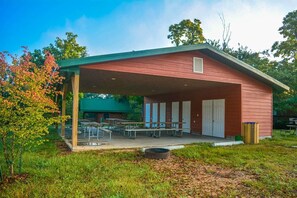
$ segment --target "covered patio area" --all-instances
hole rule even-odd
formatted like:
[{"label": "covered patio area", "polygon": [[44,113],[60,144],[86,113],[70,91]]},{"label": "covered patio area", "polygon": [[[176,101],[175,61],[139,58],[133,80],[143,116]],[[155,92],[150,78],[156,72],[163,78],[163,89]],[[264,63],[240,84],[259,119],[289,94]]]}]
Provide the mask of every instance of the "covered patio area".
[{"label": "covered patio area", "polygon": [[[190,115],[187,121],[180,116],[178,115],[182,112],[171,113],[162,119],[159,115],[155,117],[155,110],[151,109],[147,110],[145,105],[150,97],[162,94],[187,96],[190,92],[208,89],[219,89],[230,86],[230,84],[187,79],[166,77],[140,74],[92,69],[81,67],[78,74],[71,75],[71,81],[63,85],[67,95],[67,91],[72,89],[74,98],[73,103],[73,111],[72,124],[71,128],[66,128],[65,122],[62,124],[61,133],[69,147],[74,151],[93,150],[109,149],[159,147],[182,145],[195,143],[208,142],[210,143],[231,141],[231,139],[227,140],[223,138],[204,136],[191,125]],[[95,138],[88,139],[85,134],[81,132],[78,116],[78,96],[76,100],[74,95],[78,95],[78,92],[93,93],[120,94],[127,95],[140,95],[146,97],[143,111],[143,122],[146,122],[145,126],[150,128],[153,123],[158,122],[173,122],[171,116],[177,116],[181,118],[175,121],[179,123],[178,128],[184,129],[182,137],[172,136],[162,132],[162,136],[158,138],[149,137],[143,133],[137,134],[137,138],[133,139],[127,137],[116,131],[112,130],[111,141],[108,134],[98,140]],[[177,97],[173,95],[172,100],[167,99],[168,106]],[[148,110],[152,116],[147,117]],[[183,123],[187,123],[187,126],[183,126]],[[171,107],[167,107],[169,112]],[[191,109],[187,111],[190,113]],[[194,120],[191,121],[196,124]]]},{"label": "covered patio area", "polygon": [[[288,90],[288,87],[254,68],[214,48],[207,44],[173,47],[105,55],[60,61],[61,71],[66,78],[63,85],[62,116],[66,111],[66,92],[73,91],[72,124],[70,136],[64,121],[61,128],[61,136],[65,138],[72,150],[114,148],[133,148],[159,146],[186,144],[198,142],[210,142],[232,140],[237,135],[241,135],[241,122],[258,122],[260,126],[260,136],[272,136],[272,87]],[[79,132],[79,92],[88,93],[114,94],[140,96],[144,96],[143,113],[143,121],[142,130],[157,128],[161,128],[161,123],[171,123],[165,127],[171,130],[175,128],[184,133],[183,137],[162,136],[158,138],[147,137],[142,135],[135,139],[130,139],[112,131],[112,141],[85,141]],[[178,123],[174,128],[173,123]]]}]

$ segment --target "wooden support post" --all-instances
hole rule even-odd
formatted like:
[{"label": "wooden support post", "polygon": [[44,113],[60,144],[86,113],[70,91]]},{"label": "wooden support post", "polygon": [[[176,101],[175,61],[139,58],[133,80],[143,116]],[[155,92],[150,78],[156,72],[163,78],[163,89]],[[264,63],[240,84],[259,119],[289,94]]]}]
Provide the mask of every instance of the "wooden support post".
[{"label": "wooden support post", "polygon": [[[63,88],[62,103],[62,116],[65,116],[66,114],[66,100],[67,90],[68,84],[63,84]],[[63,119],[61,127],[61,136],[64,137],[65,137],[65,122]]]},{"label": "wooden support post", "polygon": [[72,147],[76,147],[77,145],[78,126],[78,112],[79,104],[78,106],[79,98],[79,74],[75,73],[73,77],[72,78],[73,99],[73,105],[72,122]]}]

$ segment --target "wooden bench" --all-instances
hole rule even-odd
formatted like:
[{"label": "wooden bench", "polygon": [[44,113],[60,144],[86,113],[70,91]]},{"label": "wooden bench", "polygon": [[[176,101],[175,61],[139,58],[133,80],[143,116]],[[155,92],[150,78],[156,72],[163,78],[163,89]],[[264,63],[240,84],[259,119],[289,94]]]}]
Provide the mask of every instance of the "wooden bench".
[{"label": "wooden bench", "polygon": [[159,137],[161,136],[161,132],[164,131],[169,132],[173,132],[173,135],[176,136],[182,137],[183,135],[183,131],[187,129],[185,128],[159,128],[159,134],[158,138]]},{"label": "wooden bench", "polygon": [[[153,129],[137,128],[131,128],[129,129],[125,129],[125,132],[127,132],[129,138],[133,138],[134,139],[136,138],[136,134],[139,132],[145,132],[147,134],[149,132],[150,132],[150,136],[156,132],[154,131],[159,129]],[[133,137],[132,135],[133,132]],[[124,134],[125,136],[125,133]]]},{"label": "wooden bench", "polygon": [[283,134],[286,135],[288,134],[289,135],[294,135],[296,133],[297,136],[297,125],[285,125],[290,129],[287,129],[281,130],[281,135],[283,131]]}]

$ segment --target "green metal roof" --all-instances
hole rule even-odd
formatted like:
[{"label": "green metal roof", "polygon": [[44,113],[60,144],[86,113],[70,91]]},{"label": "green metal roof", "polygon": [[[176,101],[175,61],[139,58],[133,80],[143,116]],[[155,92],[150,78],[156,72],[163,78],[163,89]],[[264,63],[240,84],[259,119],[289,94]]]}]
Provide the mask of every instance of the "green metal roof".
[{"label": "green metal roof", "polygon": [[112,112],[123,113],[127,113],[131,111],[129,104],[130,103],[124,102],[119,102],[115,100],[112,98],[105,99],[99,98],[82,98],[84,99],[80,99],[80,111],[85,112],[107,112],[111,113]]},{"label": "green metal roof", "polygon": [[205,44],[190,45],[162,48],[153,49],[127,52],[94,56],[87,57],[75,59],[69,59],[57,62],[61,68],[61,71],[71,71],[76,68],[80,66],[97,63],[135,58],[145,57],[159,55],[191,51],[198,51],[203,53],[212,58],[229,66],[233,68],[249,75],[256,79],[276,88],[281,88],[289,91],[289,87],[268,75],[249,65],[222,51],[208,44],[204,43]]},{"label": "green metal roof", "polygon": [[207,44],[199,44],[197,45],[187,45],[175,47],[160,48],[154,49],[135,51],[119,53],[109,54],[104,55],[92,56],[82,58],[72,59],[62,60],[58,62],[59,66],[63,69],[64,68],[73,67],[90,64],[97,63],[127,59],[134,58],[144,57],[158,55],[174,53],[181,52],[197,50],[205,48],[211,45]]}]

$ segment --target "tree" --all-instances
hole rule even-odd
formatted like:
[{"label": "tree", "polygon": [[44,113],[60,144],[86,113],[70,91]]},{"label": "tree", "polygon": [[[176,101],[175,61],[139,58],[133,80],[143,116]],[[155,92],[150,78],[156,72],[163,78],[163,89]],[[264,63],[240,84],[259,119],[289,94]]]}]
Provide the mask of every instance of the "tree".
[{"label": "tree", "polygon": [[230,48],[229,47],[225,49],[229,54],[246,63],[266,73],[268,73],[270,69],[272,69],[275,65],[276,62],[271,60],[270,59],[270,55],[268,52],[268,50],[265,50],[261,52],[255,52],[250,49],[246,46],[242,46],[241,44],[238,44],[238,49]]},{"label": "tree", "polygon": [[269,72],[269,74],[290,87],[290,90],[285,92],[276,90],[274,93],[274,110],[276,110],[278,114],[278,115],[291,116],[296,116],[297,114],[297,77],[296,79],[297,73],[297,66],[295,61],[295,63],[291,63],[286,60],[282,60],[276,64],[275,68]]},{"label": "tree", "polygon": [[290,12],[284,17],[282,26],[279,29],[280,34],[282,35],[285,40],[283,41],[278,41],[273,44],[272,48],[272,52],[274,52],[274,56],[283,58],[283,60],[279,61],[275,72],[277,79],[286,84],[290,87],[290,91],[283,93],[278,93],[278,100],[279,98],[278,111],[282,114],[293,115],[297,115],[297,77],[296,79],[297,73],[297,10]]},{"label": "tree", "polygon": [[[227,25],[223,14],[219,14],[219,17],[221,21],[223,29],[222,36],[222,40],[218,39],[218,40],[213,39],[215,40],[207,39],[207,41],[206,42],[211,45],[219,49],[220,49],[225,52],[228,53],[232,52],[233,49],[229,47],[229,43],[231,39],[231,35],[232,33],[230,27],[231,26],[229,22],[228,25]],[[240,44],[239,45],[240,47]]]},{"label": "tree", "polygon": [[32,62],[33,62],[37,65],[43,65],[45,58],[45,53],[43,52],[50,52],[54,57],[56,61],[61,60],[75,58],[79,58],[87,56],[87,51],[85,46],[82,46],[77,43],[77,37],[79,36],[71,32],[66,32],[66,39],[62,39],[58,37],[56,38],[55,43],[56,44],[49,44],[49,46],[43,48],[43,50],[38,49],[33,51],[35,52],[31,52]]},{"label": "tree", "polygon": [[272,47],[272,51],[275,52],[274,56],[279,57],[281,57],[292,61],[293,59],[297,60],[297,10],[290,12],[284,17],[283,21],[283,25],[279,29],[280,34],[282,35],[285,40],[283,41],[278,41],[274,43]]},{"label": "tree", "polygon": [[226,24],[225,19],[223,14],[219,14],[220,19],[222,23],[223,28],[222,39],[222,50],[225,51],[227,51],[225,50],[229,47],[229,43],[231,39],[231,36],[230,23],[227,25]]},{"label": "tree", "polygon": [[171,42],[177,46],[182,45],[190,45],[202,43],[206,40],[205,39],[203,35],[203,31],[200,25],[201,25],[201,21],[198,19],[194,19],[194,22],[188,19],[186,19],[179,22],[181,23],[170,25],[169,30],[170,34],[166,37],[171,40]]},{"label": "tree", "polygon": [[128,102],[130,107],[132,110],[132,112],[128,113],[128,115],[127,119],[137,121],[142,121],[142,117],[143,103],[143,96],[135,96],[117,95],[113,95],[114,98],[119,102]]},{"label": "tree", "polygon": [[[41,137],[48,133],[48,127],[53,124],[61,121],[61,116],[56,116],[59,112],[57,104],[52,100],[53,96],[61,93],[55,89],[54,85],[62,82],[62,77],[59,76],[58,67],[53,56],[49,53],[45,53],[46,57],[43,65],[39,67],[30,61],[31,57],[27,50],[25,48],[24,55],[20,58],[14,57],[6,53],[0,53],[0,127],[0,142],[2,146],[5,161],[10,175],[14,177],[15,169],[15,164],[18,159],[21,162],[23,151],[37,144],[40,144],[45,140]],[[10,65],[6,60],[8,56],[12,57],[13,61]],[[19,168],[21,168],[21,163],[19,163]]]}]

